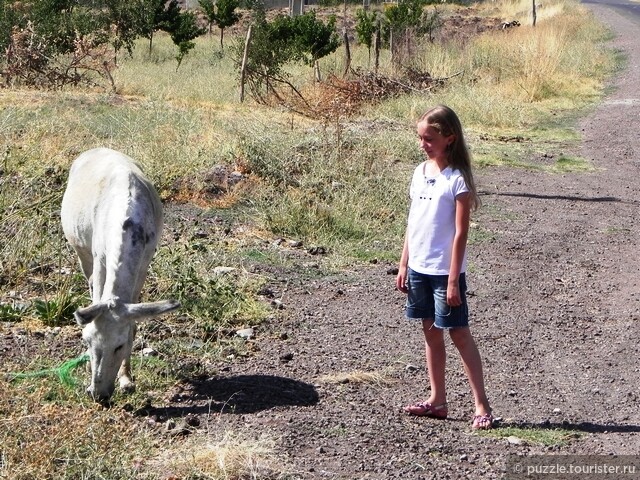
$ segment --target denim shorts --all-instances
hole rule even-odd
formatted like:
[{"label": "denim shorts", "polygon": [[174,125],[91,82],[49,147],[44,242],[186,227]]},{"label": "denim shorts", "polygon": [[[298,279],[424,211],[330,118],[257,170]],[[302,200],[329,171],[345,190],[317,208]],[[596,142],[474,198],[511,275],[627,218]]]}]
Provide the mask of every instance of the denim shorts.
[{"label": "denim shorts", "polygon": [[407,283],[408,293],[405,314],[408,319],[426,319],[433,320],[436,327],[444,329],[469,326],[468,317],[468,307],[466,297],[467,288],[465,274],[459,274],[459,286],[462,303],[459,307],[452,307],[447,304],[446,298],[448,279],[448,275],[425,275],[409,269]]}]

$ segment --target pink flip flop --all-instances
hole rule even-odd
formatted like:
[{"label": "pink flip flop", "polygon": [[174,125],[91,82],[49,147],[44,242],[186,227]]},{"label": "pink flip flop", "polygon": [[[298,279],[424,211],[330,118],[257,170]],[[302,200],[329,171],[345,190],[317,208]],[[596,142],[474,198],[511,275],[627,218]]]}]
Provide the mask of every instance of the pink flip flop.
[{"label": "pink flip flop", "polygon": [[448,414],[447,405],[446,403],[440,404],[442,405],[435,406],[428,402],[420,402],[415,404],[404,407],[404,411],[411,415],[419,416],[423,416],[440,419],[446,419]]},{"label": "pink flip flop", "polygon": [[487,430],[493,428],[494,418],[491,413],[481,415],[474,415],[473,418],[472,428],[476,430]]}]

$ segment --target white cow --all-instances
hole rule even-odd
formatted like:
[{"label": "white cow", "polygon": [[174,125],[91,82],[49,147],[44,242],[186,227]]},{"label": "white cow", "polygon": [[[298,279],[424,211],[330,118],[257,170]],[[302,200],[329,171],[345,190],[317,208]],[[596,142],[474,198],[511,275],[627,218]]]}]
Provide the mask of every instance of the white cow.
[{"label": "white cow", "polygon": [[62,201],[61,217],[64,234],[77,253],[84,275],[88,279],[93,305],[78,309],[73,315],[83,328],[83,339],[88,345],[91,367],[91,384],[86,391],[97,401],[108,401],[114,391],[116,376],[123,391],[132,391],[135,387],[131,374],[130,359],[136,328],[136,320],[161,314],[179,308],[179,303],[175,299],[148,303],[137,303],[152,258],[161,234],[163,223],[162,205],[155,189],[135,162],[126,155],[107,148],[98,148],[84,152],[74,162],[70,171],[67,188]]}]

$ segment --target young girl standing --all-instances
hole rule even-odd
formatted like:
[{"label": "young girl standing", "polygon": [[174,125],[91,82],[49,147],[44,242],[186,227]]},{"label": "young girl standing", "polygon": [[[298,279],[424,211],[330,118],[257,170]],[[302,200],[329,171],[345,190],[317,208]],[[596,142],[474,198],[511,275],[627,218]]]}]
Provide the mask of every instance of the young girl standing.
[{"label": "young girl standing", "polygon": [[490,429],[494,421],[485,391],[481,359],[478,349],[469,328],[465,278],[467,241],[471,210],[480,206],[472,174],[470,158],[464,139],[461,124],[455,112],[446,106],[436,106],[424,114],[416,125],[420,146],[428,158],[415,169],[410,188],[411,202],[404,245],[396,281],[397,289],[407,294],[406,314],[408,318],[421,320],[425,339],[426,357],[431,393],[427,400],[404,407],[409,414],[443,419],[447,418],[445,379],[445,366],[446,358],[444,334],[446,328],[459,353],[474,396],[475,408],[472,425],[476,429]]}]

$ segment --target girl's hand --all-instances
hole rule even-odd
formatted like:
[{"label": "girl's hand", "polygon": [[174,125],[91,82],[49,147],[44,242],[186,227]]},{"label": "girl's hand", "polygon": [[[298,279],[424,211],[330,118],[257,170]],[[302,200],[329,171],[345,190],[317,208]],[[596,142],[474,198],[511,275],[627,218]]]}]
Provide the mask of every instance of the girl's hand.
[{"label": "girl's hand", "polygon": [[460,294],[459,287],[457,284],[448,284],[447,291],[447,304],[452,307],[456,307],[461,306],[462,302]]},{"label": "girl's hand", "polygon": [[396,288],[403,293],[408,293],[407,284],[406,286],[407,274],[407,269],[405,268],[400,268],[397,275],[396,280]]}]

